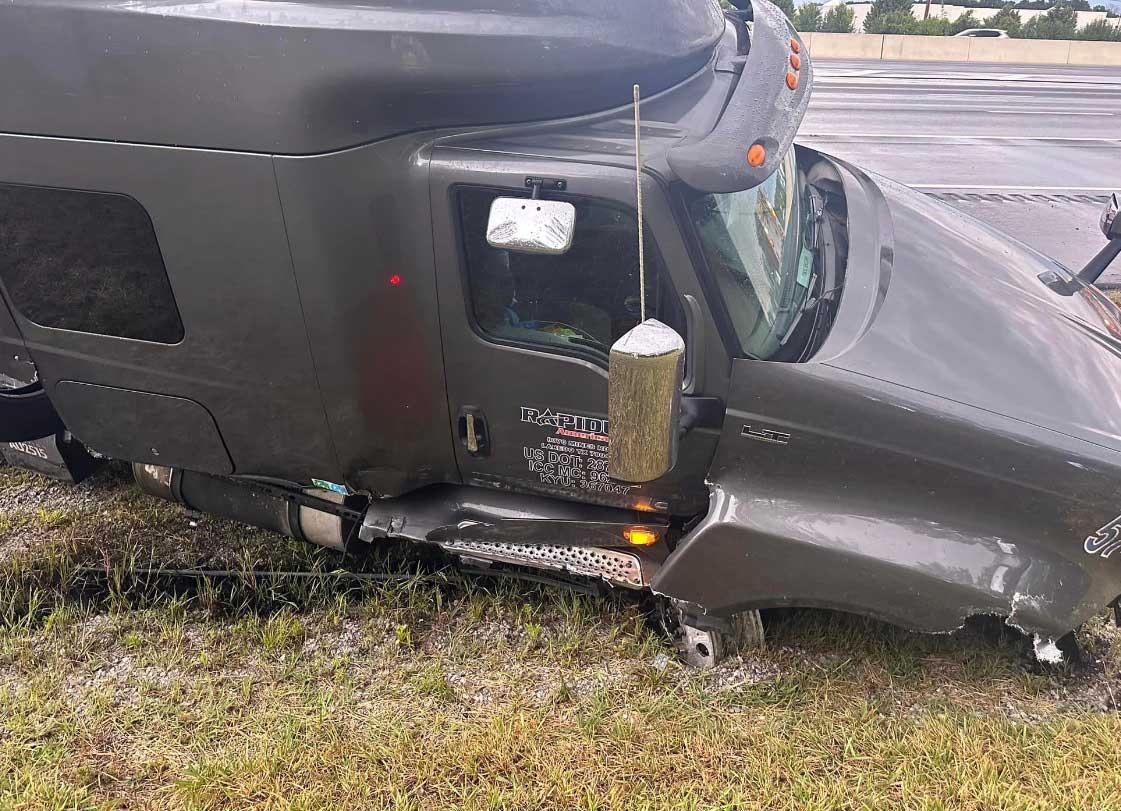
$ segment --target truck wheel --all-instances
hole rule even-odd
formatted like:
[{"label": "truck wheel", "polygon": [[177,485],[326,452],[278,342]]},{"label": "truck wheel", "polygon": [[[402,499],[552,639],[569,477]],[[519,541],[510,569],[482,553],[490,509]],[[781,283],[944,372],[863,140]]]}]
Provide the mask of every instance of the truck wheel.
[{"label": "truck wheel", "polygon": [[716,666],[729,657],[751,650],[765,648],[765,634],[759,610],[749,610],[740,612],[724,620],[709,621],[702,623],[690,613],[686,604],[671,598],[659,601],[660,617],[663,627],[672,637],[679,656],[688,666],[699,669],[708,669]]},{"label": "truck wheel", "polygon": [[0,390],[0,441],[6,442],[34,440],[57,433],[64,427],[40,382],[36,382],[27,386],[9,390]]}]

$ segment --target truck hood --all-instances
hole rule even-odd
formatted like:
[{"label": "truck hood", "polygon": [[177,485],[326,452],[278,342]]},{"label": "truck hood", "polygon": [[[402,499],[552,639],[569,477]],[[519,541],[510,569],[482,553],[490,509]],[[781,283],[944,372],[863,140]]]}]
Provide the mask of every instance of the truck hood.
[{"label": "truck hood", "polygon": [[881,298],[861,337],[823,363],[981,409],[1121,451],[1121,314],[1112,302],[1056,262],[959,211],[882,177],[872,180],[883,197],[881,208],[891,220],[892,256],[875,268],[850,261],[848,285],[878,290]]}]

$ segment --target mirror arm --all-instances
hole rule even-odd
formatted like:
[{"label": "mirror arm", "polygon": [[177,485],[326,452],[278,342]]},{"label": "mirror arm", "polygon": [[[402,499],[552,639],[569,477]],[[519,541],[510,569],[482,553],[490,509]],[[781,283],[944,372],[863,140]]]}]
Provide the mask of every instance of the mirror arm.
[{"label": "mirror arm", "polygon": [[697,298],[690,294],[683,295],[684,300],[686,344],[685,375],[682,388],[683,394],[690,395],[695,391],[699,380],[703,380],[703,373],[700,365],[703,359],[703,315]]},{"label": "mirror arm", "polygon": [[1117,257],[1121,252],[1121,238],[1115,238],[1102,248],[1078,274],[1080,280],[1088,284],[1093,284]]},{"label": "mirror arm", "polygon": [[567,189],[567,181],[564,179],[527,176],[524,181],[524,185],[531,190],[531,199],[540,199],[540,194],[542,190],[546,190],[556,192],[565,192]]},{"label": "mirror arm", "polygon": [[678,427],[679,437],[684,437],[687,433],[695,428],[706,428],[718,430],[722,428],[726,410],[723,400],[717,397],[705,396],[684,396],[681,401],[680,413]]}]

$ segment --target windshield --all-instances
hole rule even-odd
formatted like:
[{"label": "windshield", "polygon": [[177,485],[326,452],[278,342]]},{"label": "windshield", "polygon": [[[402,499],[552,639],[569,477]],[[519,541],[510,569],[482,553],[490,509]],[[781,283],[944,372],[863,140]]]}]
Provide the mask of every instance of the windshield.
[{"label": "windshield", "polygon": [[697,229],[708,269],[721,293],[742,349],[751,357],[768,360],[779,351],[793,326],[813,284],[813,252],[803,247],[803,187],[799,180],[793,149],[790,149],[775,173],[758,187],[736,193],[704,195],[690,204],[690,215]]}]

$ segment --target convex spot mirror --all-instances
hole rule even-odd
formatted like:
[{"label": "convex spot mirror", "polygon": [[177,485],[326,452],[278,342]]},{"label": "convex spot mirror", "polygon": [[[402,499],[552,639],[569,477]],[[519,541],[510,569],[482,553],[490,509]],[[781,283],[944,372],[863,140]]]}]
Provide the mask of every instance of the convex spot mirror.
[{"label": "convex spot mirror", "polygon": [[655,319],[648,319],[621,336],[611,348],[609,359],[609,449],[608,474],[615,480],[638,483],[653,481],[669,472],[676,462],[682,378],[684,368],[685,342],[675,330]]},{"label": "convex spot mirror", "polygon": [[491,206],[487,230],[487,240],[490,247],[531,254],[558,255],[566,253],[571,248],[575,227],[575,206],[569,202],[524,198],[500,198],[495,199]]},{"label": "convex spot mirror", "polygon": [[1103,211],[1100,223],[1103,234],[1110,240],[1121,239],[1121,215],[1118,214],[1121,209],[1121,193],[1114,192],[1111,196],[1110,200]]}]

